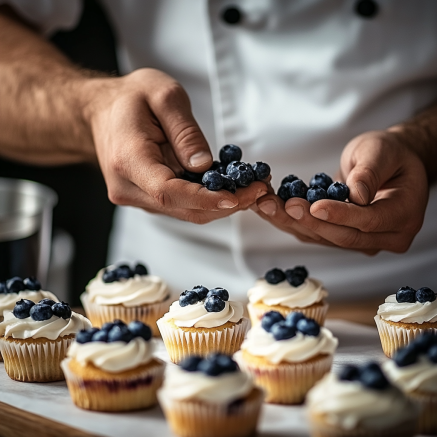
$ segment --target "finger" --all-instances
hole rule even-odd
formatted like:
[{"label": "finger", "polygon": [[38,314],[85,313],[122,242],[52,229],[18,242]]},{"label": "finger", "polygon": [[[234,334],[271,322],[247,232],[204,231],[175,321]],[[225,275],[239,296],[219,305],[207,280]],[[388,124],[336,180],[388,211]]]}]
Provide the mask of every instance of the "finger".
[{"label": "finger", "polygon": [[239,209],[246,209],[255,204],[258,199],[264,196],[268,193],[268,188],[264,182],[256,181],[251,184],[250,186],[242,188],[238,188],[235,194],[238,199],[239,203]]}]

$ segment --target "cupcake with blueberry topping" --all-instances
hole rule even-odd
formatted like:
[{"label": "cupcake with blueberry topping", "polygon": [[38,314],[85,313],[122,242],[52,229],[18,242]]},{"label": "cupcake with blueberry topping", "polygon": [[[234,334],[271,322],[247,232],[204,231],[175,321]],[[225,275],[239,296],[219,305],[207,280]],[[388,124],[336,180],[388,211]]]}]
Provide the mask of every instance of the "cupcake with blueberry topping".
[{"label": "cupcake with blueberry topping", "polygon": [[204,356],[213,352],[232,354],[239,349],[249,326],[249,320],[243,316],[243,306],[241,302],[230,301],[228,291],[220,287],[212,289],[199,285],[182,293],[178,301],[173,302],[168,311],[157,323],[170,358],[174,363],[178,363],[184,358],[193,354]]},{"label": "cupcake with blueberry topping", "polygon": [[86,313],[93,325],[100,327],[105,323],[117,319],[128,323],[135,320],[139,320],[150,326],[155,337],[160,335],[155,322],[167,311],[170,304],[170,289],[162,278],[148,273],[148,269],[142,264],[137,263],[132,269],[129,265],[124,264],[116,266],[110,266],[100,270],[95,278],[91,280],[81,298]]},{"label": "cupcake with blueberry topping", "polygon": [[285,319],[279,312],[270,311],[263,316],[261,323],[252,327],[241,347],[241,351],[237,352],[235,356],[241,367],[253,377],[257,385],[266,391],[266,402],[288,404],[297,404],[302,403],[308,390],[330,370],[334,353],[338,345],[338,341],[327,328],[322,327],[314,320],[305,317],[303,313],[297,312],[289,313]]},{"label": "cupcake with blueberry topping", "polygon": [[289,313],[297,311],[302,312],[306,316],[316,320],[319,324],[323,325],[326,317],[328,306],[325,300],[328,294],[321,282],[315,279],[308,277],[308,272],[306,268],[302,266],[297,266],[292,269],[283,270],[276,268],[270,270],[265,274],[264,278],[258,279],[255,284],[248,292],[249,303],[248,310],[252,325],[259,323],[264,314],[270,311],[275,311],[281,313],[284,317]]},{"label": "cupcake with blueberry topping", "polygon": [[73,402],[80,408],[97,411],[128,411],[149,408],[157,403],[156,392],[162,383],[165,364],[153,355],[156,347],[151,328],[140,321],[133,321],[126,325],[123,321],[118,320],[105,323],[101,329],[93,328],[80,331],[67,353],[67,357],[61,364]]},{"label": "cupcake with blueberry topping", "polygon": [[190,356],[184,359],[179,366],[173,366],[168,368],[162,389],[158,393],[158,399],[171,428],[176,435],[183,437],[242,437],[253,435],[256,429],[259,414],[263,399],[263,392],[254,385],[250,376],[240,371],[236,363],[229,356],[221,354],[213,354],[204,358],[197,356]]},{"label": "cupcake with blueberry topping", "polygon": [[0,348],[5,364],[5,369],[10,378],[18,381],[31,382],[47,382],[63,380],[64,378],[60,365],[65,356],[68,347],[74,339],[76,333],[82,329],[90,327],[91,323],[85,317],[72,311],[69,305],[64,302],[57,302],[46,298],[35,304],[32,300],[22,299],[17,302],[13,310],[4,312],[4,320],[0,325]]},{"label": "cupcake with blueberry topping", "polygon": [[432,332],[437,334],[437,304],[435,292],[426,286],[417,290],[408,286],[400,288],[397,293],[387,297],[384,304],[380,305],[376,315],[374,319],[378,329],[382,345],[383,350],[386,356],[391,357],[396,350],[405,346],[418,336],[425,332]]},{"label": "cupcake with blueberry topping", "polygon": [[374,363],[368,363],[361,367],[350,365],[343,367],[338,375],[331,373],[327,374],[307,395],[306,402],[312,437],[413,437],[416,431],[417,421],[417,410],[414,404],[403,395],[401,391],[389,383],[378,364]]}]

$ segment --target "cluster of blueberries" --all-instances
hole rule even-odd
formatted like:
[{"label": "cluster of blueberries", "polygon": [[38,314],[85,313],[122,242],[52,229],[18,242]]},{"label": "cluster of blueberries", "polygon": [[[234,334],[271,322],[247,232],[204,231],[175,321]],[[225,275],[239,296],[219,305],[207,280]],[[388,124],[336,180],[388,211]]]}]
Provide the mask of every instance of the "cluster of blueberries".
[{"label": "cluster of blueberries", "polygon": [[93,328],[81,330],[76,334],[76,341],[81,344],[92,342],[104,342],[109,343],[119,341],[127,343],[134,339],[139,337],[144,339],[145,341],[149,341],[152,337],[152,331],[150,327],[142,322],[137,320],[127,324],[120,320],[114,320],[114,322],[108,322],[104,324],[101,329],[93,327]]},{"label": "cluster of blueberries", "polygon": [[277,194],[285,203],[288,199],[296,197],[305,199],[311,203],[311,204],[319,200],[328,199],[340,201],[344,202],[349,196],[349,189],[346,184],[339,182],[333,182],[332,178],[324,173],[318,173],[310,180],[309,187],[303,181],[293,174],[287,176],[281,181],[281,185],[278,190]]},{"label": "cluster of blueberries", "polygon": [[284,319],[284,316],[278,312],[274,311],[265,313],[261,321],[261,325],[264,330],[272,334],[275,340],[285,340],[295,337],[298,331],[307,336],[318,336],[320,332],[320,326],[314,319],[308,318],[301,312],[290,312]]},{"label": "cluster of blueberries", "polygon": [[397,350],[393,357],[394,361],[398,367],[404,367],[416,363],[420,355],[426,355],[431,362],[437,364],[437,335],[430,332],[425,332],[406,346]]},{"label": "cluster of blueberries", "polygon": [[264,279],[270,284],[277,284],[286,280],[293,286],[297,287],[304,283],[305,279],[308,277],[308,273],[307,269],[303,266],[297,266],[292,269],[288,269],[284,271],[278,268],[274,268],[265,273]]},{"label": "cluster of blueberries", "polygon": [[242,150],[237,145],[229,144],[222,147],[219,153],[219,157],[220,161],[214,161],[210,169],[204,173],[197,173],[185,171],[182,178],[190,182],[198,183],[204,185],[209,191],[217,191],[223,189],[232,193],[236,192],[237,187],[246,187],[256,180],[260,181],[266,179],[270,174],[270,165],[259,161],[252,165],[241,161],[242,155]]},{"label": "cluster of blueberries", "polygon": [[239,370],[238,364],[229,356],[221,353],[214,353],[204,357],[193,355],[182,360],[179,365],[184,371],[193,372],[199,371],[209,376],[218,376],[226,373],[230,373]]},{"label": "cluster of blueberries", "polygon": [[37,291],[41,290],[41,285],[39,281],[34,277],[30,277],[23,279],[17,276],[15,276],[5,281],[0,282],[0,294],[11,293],[17,293],[24,290]]},{"label": "cluster of blueberries", "polygon": [[122,264],[115,267],[107,268],[103,271],[102,280],[105,283],[111,283],[117,281],[121,279],[128,279],[133,277],[136,275],[148,275],[148,269],[142,263],[138,263],[132,268],[126,264]]},{"label": "cluster of blueberries", "polygon": [[396,294],[396,299],[398,303],[412,303],[419,302],[421,303],[432,302],[436,300],[436,295],[434,291],[428,287],[423,287],[417,290],[409,286],[404,286],[399,289]]},{"label": "cluster of blueberries", "polygon": [[48,320],[53,316],[65,319],[70,319],[72,312],[68,303],[62,302],[56,302],[50,299],[46,298],[36,303],[27,299],[22,299],[17,302],[12,312],[15,317],[19,319],[25,319],[30,317],[35,321],[43,321]]},{"label": "cluster of blueberries", "polygon": [[229,293],[226,289],[219,287],[209,289],[201,285],[197,285],[191,290],[186,290],[180,294],[179,301],[179,305],[182,307],[195,304],[202,301],[207,312],[218,312],[222,311],[225,307],[225,302],[229,300]]},{"label": "cluster of blueberries", "polygon": [[375,362],[370,362],[360,367],[353,365],[345,365],[341,370],[338,376],[340,381],[355,381],[359,382],[367,388],[378,390],[383,390],[391,386],[388,380],[384,374],[380,366]]}]

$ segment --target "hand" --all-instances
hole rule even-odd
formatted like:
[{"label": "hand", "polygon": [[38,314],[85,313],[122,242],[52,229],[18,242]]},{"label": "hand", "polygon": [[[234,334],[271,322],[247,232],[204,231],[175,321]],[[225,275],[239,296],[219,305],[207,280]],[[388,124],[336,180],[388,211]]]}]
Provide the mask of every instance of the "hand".
[{"label": "hand", "polygon": [[342,154],[339,180],[345,181],[350,189],[350,202],[343,203],[331,200],[322,200],[311,204],[304,199],[292,198],[285,203],[278,197],[271,193],[258,200],[255,208],[258,214],[283,231],[293,234],[301,241],[321,244],[360,251],[371,255],[383,250],[401,253],[407,251],[422,225],[428,198],[428,183],[424,165],[417,155],[403,142],[401,133],[386,131],[374,131],[358,136],[347,145]]},{"label": "hand", "polygon": [[97,155],[108,189],[108,197],[114,204],[135,206],[153,213],[160,213],[191,222],[201,224],[227,216],[241,209],[246,209],[268,191],[264,182],[255,182],[246,188],[239,189],[235,195],[223,190],[212,192],[200,185],[188,182],[178,178],[185,169],[196,172],[206,171],[212,165],[212,157],[207,143],[191,112],[189,98],[181,86],[173,79],[160,71],[149,69],[142,69],[122,78],[93,79],[89,81],[87,94],[91,97],[86,109],[86,119],[91,125]]}]

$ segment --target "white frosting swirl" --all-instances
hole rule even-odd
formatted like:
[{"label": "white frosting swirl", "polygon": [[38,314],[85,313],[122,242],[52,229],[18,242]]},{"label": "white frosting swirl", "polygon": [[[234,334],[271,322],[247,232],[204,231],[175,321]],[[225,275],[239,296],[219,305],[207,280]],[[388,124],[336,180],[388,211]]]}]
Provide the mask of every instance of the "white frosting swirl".
[{"label": "white frosting swirl", "polygon": [[410,303],[398,303],[396,300],[396,294],[392,294],[385,299],[385,303],[379,306],[377,313],[382,319],[394,322],[415,323],[421,324],[425,322],[437,322],[437,301],[421,303],[420,302]]},{"label": "white frosting swirl", "polygon": [[348,430],[353,429],[358,425],[362,425],[367,428],[382,429],[390,427],[407,420],[416,415],[416,410],[403,394],[395,386],[384,390],[375,390],[364,387],[359,381],[339,381],[336,375],[329,373],[308,392],[306,400],[310,413],[324,416],[326,421],[330,424]]},{"label": "white frosting swirl", "polygon": [[421,355],[416,363],[402,367],[398,367],[394,361],[390,360],[383,363],[383,368],[385,373],[392,383],[398,386],[403,392],[411,392],[417,390],[422,392],[437,393],[437,365],[429,360],[425,355]]},{"label": "white frosting swirl", "polygon": [[35,321],[30,317],[23,319],[16,318],[11,311],[4,312],[4,321],[0,323],[0,336],[4,335],[5,338],[10,337],[18,339],[37,338],[46,338],[50,340],[55,340],[61,337],[76,333],[82,329],[88,329],[92,326],[90,321],[82,315],[72,312],[70,319],[65,319],[54,316],[47,320],[43,321]]},{"label": "white frosting swirl", "polygon": [[170,292],[168,285],[160,277],[151,275],[136,275],[128,279],[123,279],[110,283],[103,282],[102,277],[105,269],[101,269],[95,278],[90,281],[86,288],[90,301],[100,305],[122,305],[126,307],[130,307],[160,302],[169,296]]},{"label": "white frosting swirl", "polygon": [[252,328],[247,334],[247,338],[242,344],[241,349],[246,351],[252,355],[264,357],[271,363],[276,364],[283,362],[290,362],[294,363],[307,361],[307,360],[320,354],[333,354],[337,347],[338,341],[328,329],[322,327],[318,336],[308,336],[298,332],[294,338],[276,341],[272,334],[266,331],[259,325]]},{"label": "white frosting swirl", "polygon": [[100,342],[92,342],[81,344],[74,342],[68,350],[67,356],[74,359],[84,366],[88,363],[92,363],[96,367],[111,373],[117,373],[134,368],[148,363],[152,359],[156,346],[154,340],[146,341],[142,338],[137,337],[127,343],[120,341],[110,343]]},{"label": "white frosting swirl", "polygon": [[175,325],[179,327],[193,327],[197,328],[201,327],[210,328],[221,326],[229,321],[235,323],[241,320],[244,312],[242,303],[235,301],[226,301],[224,309],[219,312],[209,312],[205,309],[203,301],[183,307],[180,306],[179,301],[175,301],[171,305],[168,312],[163,317],[164,320],[172,320]]},{"label": "white frosting swirl", "polygon": [[328,295],[327,291],[323,287],[321,282],[311,278],[307,278],[304,283],[297,287],[292,286],[289,282],[285,280],[277,284],[270,284],[263,278],[257,280],[254,287],[248,290],[248,297],[251,304],[262,302],[268,306],[280,305],[292,308],[301,308],[309,306],[320,301]]},{"label": "white frosting swirl", "polygon": [[45,298],[48,298],[58,302],[58,298],[52,293],[48,291],[39,290],[39,291],[24,290],[17,293],[12,293],[0,294],[0,315],[2,315],[5,310],[11,311],[15,306],[16,302],[22,299],[27,299],[32,301],[36,303]]},{"label": "white frosting swirl", "polygon": [[221,404],[225,404],[246,396],[254,387],[251,377],[246,373],[239,371],[227,373],[217,376],[209,376],[199,371],[193,372],[189,372],[182,369],[178,366],[172,366],[167,368],[163,386],[160,392],[172,399],[179,400],[186,400],[191,399],[204,401],[210,403]]}]

